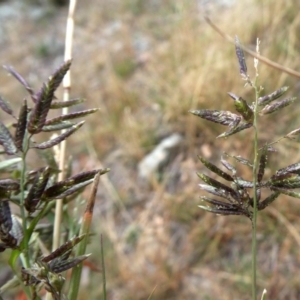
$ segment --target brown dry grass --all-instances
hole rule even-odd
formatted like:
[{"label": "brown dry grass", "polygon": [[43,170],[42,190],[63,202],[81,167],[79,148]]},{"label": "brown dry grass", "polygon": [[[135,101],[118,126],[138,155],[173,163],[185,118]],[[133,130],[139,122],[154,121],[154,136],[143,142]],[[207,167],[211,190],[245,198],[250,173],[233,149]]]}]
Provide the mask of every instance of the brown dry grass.
[{"label": "brown dry grass", "polygon": [[[100,162],[112,170],[101,185],[94,231],[105,234],[105,241],[109,299],[146,299],[153,291],[152,299],[250,299],[250,250],[251,234],[249,221],[239,217],[222,217],[204,213],[197,208],[199,194],[195,172],[203,168],[196,160],[196,154],[202,154],[216,162],[222,151],[252,157],[248,134],[241,134],[224,142],[214,138],[223,128],[212,126],[188,114],[188,110],[193,108],[232,109],[232,101],[225,93],[231,91],[250,98],[249,89],[245,89],[239,75],[233,46],[225,41],[203,21],[204,10],[193,1],[149,1],[148,5],[138,0],[114,1],[99,1],[79,2],[77,6],[74,48],[74,61],[72,69],[73,95],[87,97],[87,107],[101,107],[101,112],[90,118],[82,132],[68,144],[73,156],[80,155],[74,163],[77,169],[88,168]],[[237,3],[230,8],[209,5],[211,19],[229,35],[238,35],[244,44],[253,49],[257,36],[261,39],[261,54],[283,65],[299,70],[299,40],[297,36],[300,28],[299,5],[298,0],[280,1],[264,1],[245,0]],[[298,200],[283,197],[259,216],[258,278],[260,291],[268,289],[268,299],[299,299],[300,283],[297,275],[300,267],[299,240],[300,225]],[[11,64],[36,87],[59,65],[63,58],[63,50],[66,9],[56,10],[51,9],[33,22],[29,6],[20,17],[5,23],[6,40],[2,41],[0,51],[2,64]],[[154,178],[147,186],[137,179],[136,165],[162,138],[174,132],[182,133],[184,141],[180,151],[160,175],[160,179]],[[271,140],[300,125],[298,106],[287,108],[285,116],[268,117],[261,127],[263,140]],[[261,64],[260,79],[266,91],[270,92],[284,85],[290,85],[293,96],[299,94],[299,85],[297,80]],[[14,80],[1,70],[1,94],[18,105],[25,93]],[[299,159],[298,149],[293,145],[279,146],[281,152],[272,161],[273,168],[295,162]],[[90,287],[83,288],[82,300],[92,293],[93,300],[100,297],[100,273],[90,276]],[[95,253],[93,260],[99,265],[99,239],[95,237],[90,249]],[[135,48],[134,42],[146,41],[146,47]],[[248,67],[252,70],[252,58],[248,58]]]}]

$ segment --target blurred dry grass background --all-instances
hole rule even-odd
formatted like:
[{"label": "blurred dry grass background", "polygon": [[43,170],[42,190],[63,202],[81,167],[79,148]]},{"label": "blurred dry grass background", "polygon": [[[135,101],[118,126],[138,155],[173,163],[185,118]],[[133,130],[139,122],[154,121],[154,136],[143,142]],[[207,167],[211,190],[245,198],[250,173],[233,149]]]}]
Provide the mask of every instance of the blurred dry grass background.
[{"label": "blurred dry grass background", "polygon": [[[226,93],[233,92],[253,100],[250,88],[243,87],[233,46],[225,41],[205,23],[203,16],[207,13],[215,23],[231,36],[238,35],[243,44],[253,49],[258,36],[261,41],[261,54],[287,67],[300,71],[299,47],[300,4],[298,0],[276,1],[249,0],[232,2],[191,0],[95,0],[86,2],[79,1],[76,11],[72,74],[72,95],[86,97],[86,108],[100,107],[102,111],[88,119],[83,129],[68,144],[69,153],[74,156],[74,169],[88,169],[100,164],[111,168],[111,172],[102,180],[94,222],[95,235],[90,246],[92,262],[100,267],[99,248],[101,232],[104,236],[106,258],[108,295],[110,300],[150,299],[250,299],[251,233],[249,221],[241,217],[224,217],[202,212],[196,207],[199,203],[198,179],[195,173],[202,168],[195,157],[200,154],[216,163],[223,151],[250,158],[252,150],[248,131],[225,141],[214,139],[224,129],[207,123],[187,113],[189,109],[203,108],[232,110],[232,101]],[[1,64],[11,64],[36,88],[62,62],[67,7],[56,8],[42,1],[42,6],[32,0],[25,3],[16,0],[0,3],[1,24],[0,51]],[[281,198],[259,215],[258,278],[260,292],[264,288],[268,289],[267,299],[300,299],[300,281],[298,276],[300,268],[300,244],[299,199]],[[180,145],[162,168],[147,181],[139,179],[137,172],[139,162],[164,138],[178,132],[183,138]],[[265,119],[261,126],[263,141],[271,140],[299,126],[299,108],[297,104],[285,110],[285,115],[276,114]],[[284,85],[290,86],[290,93],[298,97],[300,89],[299,80],[260,64],[260,82],[267,94]],[[0,94],[18,107],[26,92],[3,69],[0,73]],[[87,271],[80,299],[101,299],[101,274]],[[273,156],[271,169],[299,161],[299,149],[293,144],[279,145],[280,153]],[[253,58],[247,57],[249,73],[253,74]]]}]

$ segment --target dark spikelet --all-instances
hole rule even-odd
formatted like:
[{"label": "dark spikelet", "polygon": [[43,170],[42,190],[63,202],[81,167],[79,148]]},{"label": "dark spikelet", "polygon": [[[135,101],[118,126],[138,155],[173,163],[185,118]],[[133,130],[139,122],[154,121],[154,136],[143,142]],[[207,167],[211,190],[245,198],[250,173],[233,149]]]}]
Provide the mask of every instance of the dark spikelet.
[{"label": "dark spikelet", "polygon": [[50,174],[50,168],[46,167],[40,172],[36,174],[33,184],[25,200],[25,207],[28,212],[32,213],[36,210],[36,206],[37,206],[40,200],[48,182]]},{"label": "dark spikelet", "polygon": [[238,177],[236,178],[235,178],[234,182],[236,183],[238,187],[243,188],[253,188],[253,186],[254,186],[252,181],[248,181],[243,179],[239,177]]},{"label": "dark spikelet", "polygon": [[13,111],[8,102],[0,96],[0,107],[3,111],[12,116],[13,116]]},{"label": "dark spikelet", "polygon": [[40,132],[41,132],[42,128],[44,125],[47,117],[54,94],[54,90],[50,90],[49,86],[45,84],[43,84],[43,86],[40,92],[35,105],[32,112],[31,112],[29,120],[27,130],[32,134],[36,134]]},{"label": "dark spikelet", "polygon": [[65,243],[58,248],[50,254],[49,255],[42,258],[42,261],[47,263],[55,258],[60,256],[62,255],[73,248],[76,245],[87,235],[83,234],[79,236],[77,236],[75,237]]},{"label": "dark spikelet", "polygon": [[56,196],[50,197],[48,197],[44,196],[42,200],[47,201],[55,199],[59,199],[64,198],[75,193],[84,189],[84,187],[85,187],[93,182],[93,179],[91,179],[84,182],[70,187],[66,186],[60,188],[61,193]]},{"label": "dark spikelet", "polygon": [[240,156],[231,155],[227,153],[224,153],[225,155],[234,159],[238,162],[251,168],[253,168],[253,165],[249,160],[244,158]]},{"label": "dark spikelet", "polygon": [[60,130],[71,128],[73,126],[77,124],[75,123],[70,122],[66,121],[62,121],[64,122],[54,124],[52,125],[47,125],[43,126],[42,131],[45,132],[50,132]]},{"label": "dark spikelet", "polygon": [[52,76],[50,76],[48,83],[48,85],[53,92],[56,90],[61,83],[65,75],[68,71],[70,68],[72,61],[70,60],[68,60],[62,64],[54,73]]},{"label": "dark spikelet", "polygon": [[234,94],[229,92],[228,95],[234,100],[234,104],[237,112],[238,112],[243,116],[244,120],[248,122],[252,122],[254,117],[254,115],[253,111],[247,103],[242,97],[239,97]]},{"label": "dark spikelet", "polygon": [[90,179],[93,179],[96,174],[99,173],[102,175],[108,172],[110,170],[108,169],[98,169],[90,171],[82,172],[66,179],[66,181],[71,183],[75,183],[75,184],[83,182]]},{"label": "dark spikelet", "polygon": [[205,206],[203,206],[199,205],[198,207],[206,211],[217,214],[224,215],[244,215],[251,219],[252,219],[252,216],[250,212],[244,211],[237,208],[232,208],[228,209],[224,207],[216,208]]},{"label": "dark spikelet", "polygon": [[23,77],[10,66],[4,66],[5,69],[21,83],[26,89],[29,93],[31,95],[33,95],[33,91],[32,89]]},{"label": "dark spikelet", "polygon": [[238,37],[236,35],[235,37],[235,46],[236,54],[238,59],[240,71],[240,74],[245,78],[247,78],[247,67],[243,50],[242,50],[240,42]]},{"label": "dark spikelet", "polygon": [[50,187],[45,191],[44,195],[46,198],[50,198],[58,196],[69,188],[75,185],[76,184],[81,183],[94,178],[94,176],[99,172],[101,176],[102,175],[110,171],[108,170],[110,169],[98,169],[91,171],[83,172],[68,178],[62,181],[56,183]]},{"label": "dark spikelet", "polygon": [[15,135],[15,143],[17,148],[21,151],[23,151],[23,142],[26,130],[27,124],[27,115],[28,111],[27,102],[25,99],[24,102],[20,110],[19,116],[16,128]]},{"label": "dark spikelet", "polygon": [[12,155],[17,153],[17,148],[9,131],[4,124],[0,122],[0,146],[1,144],[4,148],[4,150],[7,154]]},{"label": "dark spikelet", "polygon": [[239,123],[241,121],[241,117],[228,111],[212,110],[202,109],[204,110],[190,110],[189,112],[199,117],[216,123],[233,127],[236,127]]},{"label": "dark spikelet", "polygon": [[81,122],[75,125],[71,128],[57,137],[48,141],[42,143],[34,146],[34,148],[40,149],[44,149],[51,148],[56,145],[60,143],[75,132],[84,124],[84,121]]},{"label": "dark spikelet", "polygon": [[78,256],[79,257],[72,258],[65,260],[60,261],[55,264],[56,265],[51,266],[50,272],[51,271],[54,273],[60,273],[74,267],[89,257],[89,254],[86,255]]},{"label": "dark spikelet", "polygon": [[15,190],[13,191],[19,190],[20,186],[19,181],[17,180],[12,179],[8,178],[9,179],[0,179],[0,186],[1,188],[5,188],[7,190]]},{"label": "dark spikelet", "polygon": [[212,204],[216,206],[218,207],[216,208],[222,208],[220,207],[229,209],[231,208],[235,208],[235,205],[230,203],[214,199],[204,196],[201,196],[200,198],[201,200],[210,204]]},{"label": "dark spikelet", "polygon": [[293,103],[296,99],[296,97],[290,97],[292,98],[288,98],[269,105],[266,105],[263,110],[260,111],[260,113],[264,115],[273,113]]},{"label": "dark spikelet", "polygon": [[71,63],[70,59],[62,65],[49,79],[47,83],[43,85],[42,89],[36,94],[37,101],[35,106],[30,116],[28,124],[28,131],[33,134],[37,134],[37,133],[41,132],[43,126],[44,126],[52,101],[54,97],[54,93],[60,84],[67,71],[69,70]]},{"label": "dark spikelet", "polygon": [[292,164],[284,168],[278,170],[276,173],[277,176],[285,175],[289,173],[297,174],[300,175],[300,163],[294,163],[296,164]]},{"label": "dark spikelet", "polygon": [[212,186],[216,188],[222,189],[228,192],[235,200],[239,200],[239,196],[237,192],[233,189],[232,188],[225,185],[213,179],[206,175],[201,173],[197,173],[198,177],[202,179],[205,183]]},{"label": "dark spikelet", "polygon": [[274,187],[270,188],[274,191],[281,192],[279,193],[283,194],[296,198],[300,199],[300,193],[298,192],[296,192],[280,188]]},{"label": "dark spikelet", "polygon": [[5,199],[0,201],[0,229],[1,235],[5,235],[8,234],[12,227],[12,220],[10,208],[9,204],[8,199]]},{"label": "dark spikelet", "polygon": [[300,176],[294,174],[288,173],[287,175],[281,176],[276,177],[272,176],[271,181],[272,187],[277,187],[281,188],[290,189],[300,188]]},{"label": "dark spikelet", "polygon": [[[19,245],[22,240],[24,235],[23,234],[23,230],[22,225],[18,218],[16,216],[12,215],[12,221],[13,225],[11,230],[10,233],[13,238],[14,239],[10,238],[10,239],[12,243],[11,247],[13,248],[14,247]],[[13,244],[16,243],[15,245]]]},{"label": "dark spikelet", "polygon": [[[72,252],[72,249],[71,249],[67,251],[60,256],[55,258],[48,263],[47,265],[49,269],[49,270],[53,270],[56,265],[63,261],[66,261],[70,256]],[[42,263],[44,263],[43,260]]]},{"label": "dark spikelet", "polygon": [[217,136],[217,138],[224,138],[232,135],[249,128],[252,127],[253,124],[251,123],[245,123],[241,124],[235,127],[228,131],[221,134],[222,135]]},{"label": "dark spikelet", "polygon": [[258,210],[262,210],[268,206],[270,204],[277,199],[280,194],[279,190],[272,193],[272,194],[262,201],[258,203]]},{"label": "dark spikelet", "polygon": [[99,109],[95,108],[97,109],[90,109],[74,113],[66,114],[67,115],[62,115],[58,117],[48,120],[45,123],[45,125],[50,125],[58,123],[64,121],[68,120],[72,120],[78,118],[84,117],[90,114],[97,112]]},{"label": "dark spikelet", "polygon": [[200,156],[198,156],[198,158],[206,167],[207,168],[218,175],[224,179],[228,181],[232,181],[234,180],[232,176],[226,173],[216,166],[208,161],[204,158]]},{"label": "dark spikelet", "polygon": [[264,149],[261,155],[259,165],[257,177],[257,181],[258,183],[262,181],[264,174],[268,158],[267,151],[268,150]]},{"label": "dark spikelet", "polygon": [[86,101],[84,98],[75,98],[77,99],[73,99],[66,101],[52,101],[50,108],[53,109],[59,109],[67,107],[69,107],[77,105]]},{"label": "dark spikelet", "polygon": [[262,106],[266,105],[282,96],[289,88],[288,86],[285,86],[268,95],[263,96],[259,98],[258,99],[258,105],[261,106]]},{"label": "dark spikelet", "polygon": [[208,185],[204,184],[199,184],[200,189],[209,193],[223,198],[231,202],[232,201],[229,196],[230,196],[228,192],[222,189],[213,187],[213,186]]},{"label": "dark spikelet", "polygon": [[16,248],[16,247],[18,244],[18,239],[14,237],[11,233],[8,233],[8,234],[1,236],[1,240],[5,243],[7,248],[12,248],[12,249]]},{"label": "dark spikelet", "polygon": [[222,165],[227,169],[232,172],[233,176],[235,176],[237,172],[236,168],[226,160],[225,159],[222,155],[220,162],[221,160]]}]

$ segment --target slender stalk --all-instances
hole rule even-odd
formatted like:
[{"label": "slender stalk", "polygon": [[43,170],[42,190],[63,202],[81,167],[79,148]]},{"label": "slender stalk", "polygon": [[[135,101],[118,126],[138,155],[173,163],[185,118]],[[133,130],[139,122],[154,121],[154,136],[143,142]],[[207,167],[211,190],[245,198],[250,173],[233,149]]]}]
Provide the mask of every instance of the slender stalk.
[{"label": "slender stalk", "polygon": [[25,185],[26,169],[26,158],[29,147],[29,142],[30,138],[26,133],[24,140],[23,146],[22,161],[22,166],[20,180],[21,197],[20,198],[20,211],[22,220],[23,234],[24,234],[23,241],[24,247],[22,255],[23,267],[28,268],[30,264],[29,261],[29,251],[28,246],[29,242],[29,238],[27,230],[27,222],[25,208],[24,201],[25,203],[25,193],[24,189]]},{"label": "slender stalk", "polygon": [[[79,244],[76,252],[76,256],[84,255],[86,250],[87,243],[91,225],[93,213],[97,190],[100,177],[100,172],[94,178],[92,189],[83,218],[80,230],[80,235],[85,234],[86,236]],[[68,297],[69,300],[76,300],[78,294],[80,283],[81,274],[82,268],[82,264],[80,264],[73,269],[71,278],[70,283]]]},{"label": "slender stalk", "polygon": [[[69,9],[66,27],[65,52],[64,59],[66,61],[72,58],[72,44],[74,28],[74,15],[76,4],[76,0],[70,0]],[[54,250],[58,248],[60,244],[62,216],[63,208],[63,199],[59,199],[56,201],[55,214],[55,219],[53,233],[53,240],[52,249]],[[64,179],[65,171],[66,144],[66,141],[62,141],[60,145],[59,160],[59,168],[61,171],[58,177],[58,181],[62,181]],[[65,76],[63,82],[63,86],[64,90],[63,95],[63,100],[67,102],[70,98],[70,92],[71,84],[70,73],[70,69]],[[68,108],[63,108],[62,113],[63,115],[68,113]],[[52,299],[51,294],[49,292],[47,295],[47,300]]]},{"label": "slender stalk", "polygon": [[[74,18],[73,18],[76,5],[76,0],[70,0],[68,17],[67,22],[66,30],[65,51],[65,61],[71,59],[72,47],[72,43],[74,28]],[[60,233],[61,229],[62,215],[63,199],[56,200],[55,219],[53,235],[53,250],[59,247],[60,243]],[[66,141],[62,141],[61,145],[59,157],[59,168],[61,172],[58,179],[61,182],[64,178],[65,161],[66,151]],[[64,78],[63,83],[64,90],[63,99],[65,101],[69,100],[70,96],[70,90],[71,84],[70,75],[70,71],[68,71]],[[68,114],[68,108],[64,108],[61,114]]]},{"label": "slender stalk", "polygon": [[105,268],[104,255],[104,251],[102,235],[101,233],[100,243],[101,241],[101,257],[102,271],[103,287],[103,300],[106,300],[107,299],[106,290],[106,277]]},{"label": "slender stalk", "polygon": [[258,161],[259,150],[258,147],[258,130],[257,128],[258,124],[257,120],[258,114],[258,107],[257,103],[259,96],[259,92],[257,86],[257,76],[255,82],[253,86],[255,91],[255,96],[256,98],[254,110],[254,119],[253,123],[254,131],[254,148],[253,153],[254,151],[253,174],[253,182],[254,186],[253,193],[253,208],[252,231],[252,299],[257,300],[257,278],[256,274],[257,262],[257,236],[256,238],[257,232],[257,183]]}]

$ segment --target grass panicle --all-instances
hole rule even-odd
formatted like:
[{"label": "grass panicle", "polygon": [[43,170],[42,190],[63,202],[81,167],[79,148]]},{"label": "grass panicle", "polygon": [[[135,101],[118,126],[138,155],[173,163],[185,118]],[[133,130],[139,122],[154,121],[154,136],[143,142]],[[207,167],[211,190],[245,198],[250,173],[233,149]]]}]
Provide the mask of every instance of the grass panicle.
[{"label": "grass panicle", "polygon": [[[15,155],[17,158],[4,160],[1,164],[2,172],[8,176],[0,179],[0,252],[12,249],[10,263],[19,281],[19,285],[24,287],[24,291],[29,299],[37,299],[42,286],[51,294],[53,299],[62,299],[64,295],[64,284],[65,280],[61,273],[69,269],[73,269],[89,257],[83,252],[73,257],[74,247],[85,239],[88,233],[79,234],[79,232],[75,232],[75,237],[69,239],[65,238],[64,243],[52,251],[47,250],[50,254],[45,253],[46,245],[42,241],[42,237],[39,225],[41,219],[52,213],[53,203],[59,198],[64,199],[68,203],[76,198],[74,196],[83,191],[84,187],[93,182],[95,175],[99,176],[107,173],[109,169],[99,169],[82,172],[71,176],[59,182],[57,175],[63,170],[58,170],[52,149],[73,134],[83,126],[84,121],[72,124],[69,120],[85,117],[98,111],[98,109],[83,110],[47,120],[54,94],[71,65],[71,61],[67,61],[50,76],[48,80],[37,93],[33,92],[28,83],[11,67],[5,67],[29,92],[34,100],[31,108],[25,99],[20,108],[16,125],[10,128],[0,122],[0,142],[2,146],[4,155]],[[30,170],[30,166],[27,161],[28,154],[33,151],[44,152],[45,161],[50,163],[37,169]],[[67,128],[64,132],[53,138],[37,144],[34,139],[40,132],[45,131],[58,130],[62,129],[62,123]],[[83,102],[82,98],[71,100],[65,106],[56,100],[54,108],[77,105]],[[0,100],[0,108],[13,117],[15,115],[6,102]],[[11,202],[19,207],[21,218],[10,210]],[[18,172],[12,173],[8,167],[14,165]],[[1,289],[2,294],[10,285],[4,285]],[[9,130],[15,131],[13,136]],[[93,209],[88,213],[92,214]]]},{"label": "grass panicle", "polygon": [[[285,138],[296,139],[299,133],[299,129],[295,129],[275,142],[262,142],[260,139],[259,123],[260,119],[271,113],[278,112],[283,113],[282,109],[294,103],[296,99],[295,97],[290,97],[283,100],[277,100],[288,91],[287,85],[265,96],[260,96],[262,89],[258,84],[258,60],[255,60],[254,66],[257,71],[252,81],[247,72],[247,67],[243,49],[237,36],[235,42],[236,55],[237,55],[240,73],[242,77],[254,92],[254,100],[251,102],[247,101],[242,97],[230,92],[229,95],[234,101],[234,107],[236,112],[217,110],[210,110],[206,109],[190,110],[191,113],[205,120],[223,125],[228,126],[229,130],[221,134],[216,138],[224,138],[242,131],[248,128],[252,128],[253,136],[251,141],[253,145],[253,157],[249,159],[238,156],[225,153],[221,160],[222,165],[232,173],[230,174],[226,173],[216,165],[199,156],[199,159],[206,168],[224,180],[228,181],[231,185],[225,184],[202,173],[196,173],[204,183],[199,185],[200,189],[215,196],[217,198],[212,198],[205,196],[200,197],[203,202],[199,207],[204,210],[215,214],[226,215],[239,215],[247,217],[251,220],[252,230],[252,300],[257,299],[257,286],[256,277],[257,267],[256,262],[257,250],[256,233],[257,213],[273,203],[282,194],[288,195],[299,199],[300,193],[293,190],[300,188],[300,163],[291,164],[274,172],[268,179],[265,179],[269,156],[274,151],[273,144],[277,143]],[[232,158],[238,163],[246,165],[252,169],[252,181],[243,178],[243,175],[238,172],[236,167],[229,162],[224,157]],[[257,52],[259,55],[259,40],[257,43]]]}]

